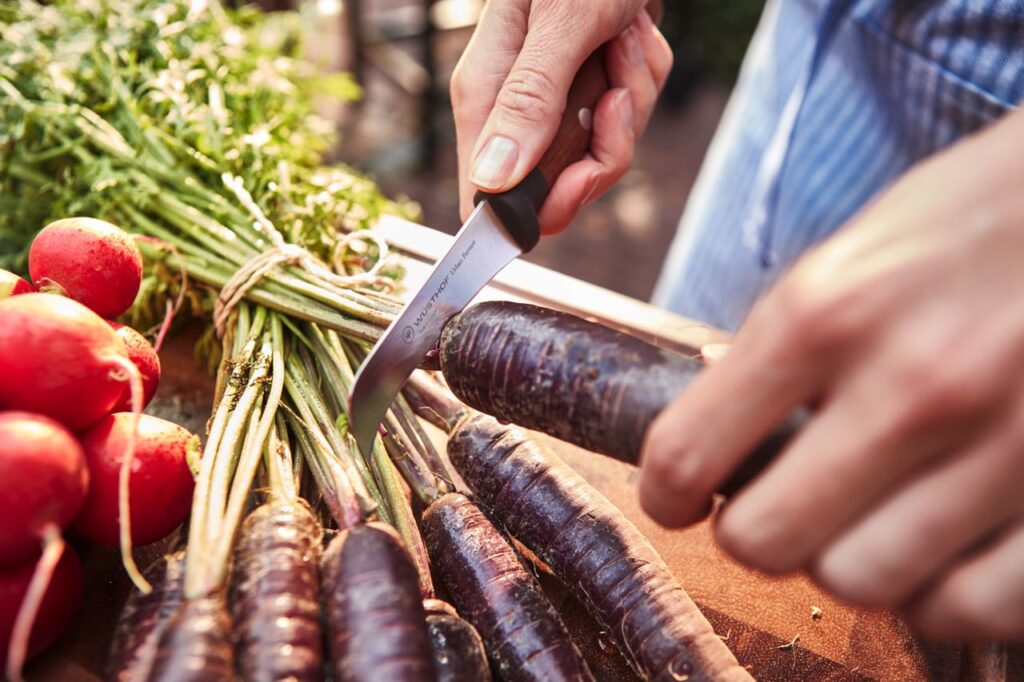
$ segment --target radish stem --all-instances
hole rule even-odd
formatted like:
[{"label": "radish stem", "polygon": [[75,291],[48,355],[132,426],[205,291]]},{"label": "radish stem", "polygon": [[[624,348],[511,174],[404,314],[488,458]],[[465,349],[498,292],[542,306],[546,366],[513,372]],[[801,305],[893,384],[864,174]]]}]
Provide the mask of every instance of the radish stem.
[{"label": "radish stem", "polygon": [[120,545],[123,565],[132,581],[145,595],[152,591],[152,587],[139,570],[132,554],[130,507],[130,477],[139,431],[139,419],[143,405],[143,385],[141,375],[136,366],[128,359],[115,356],[109,360],[117,367],[118,379],[128,379],[131,393],[132,417],[132,430],[123,454],[119,470],[118,497]]}]

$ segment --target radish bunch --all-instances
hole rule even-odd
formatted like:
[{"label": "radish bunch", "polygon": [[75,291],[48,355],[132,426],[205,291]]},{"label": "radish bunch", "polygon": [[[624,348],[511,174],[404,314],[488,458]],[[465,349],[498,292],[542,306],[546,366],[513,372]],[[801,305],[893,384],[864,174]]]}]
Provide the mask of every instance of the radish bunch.
[{"label": "radish bunch", "polygon": [[[9,679],[19,679],[24,660],[49,645],[72,618],[81,592],[81,568],[75,552],[61,538],[69,527],[84,537],[107,546],[121,546],[126,568],[137,575],[130,553],[131,543],[148,543],[166,536],[188,516],[194,480],[186,458],[198,440],[178,425],[139,413],[155,393],[161,370],[156,352],[139,332],[108,320],[126,311],[138,293],[142,261],[131,237],[114,226],[96,220],[75,218],[56,222],[40,231],[28,254],[33,284],[0,270],[0,479],[4,480],[6,493],[0,497],[0,658]],[[133,574],[141,588],[146,582]]]}]

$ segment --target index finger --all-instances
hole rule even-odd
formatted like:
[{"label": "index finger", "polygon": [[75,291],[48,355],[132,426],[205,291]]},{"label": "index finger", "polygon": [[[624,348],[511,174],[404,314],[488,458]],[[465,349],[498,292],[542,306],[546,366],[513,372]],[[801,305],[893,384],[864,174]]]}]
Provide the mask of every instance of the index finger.
[{"label": "index finger", "polygon": [[461,218],[466,219],[473,208],[472,199],[475,189],[468,180],[468,169],[477,140],[494,107],[497,96],[523,46],[527,29],[528,14],[515,3],[489,2],[485,6],[479,22],[452,75],[450,89],[456,133]]}]

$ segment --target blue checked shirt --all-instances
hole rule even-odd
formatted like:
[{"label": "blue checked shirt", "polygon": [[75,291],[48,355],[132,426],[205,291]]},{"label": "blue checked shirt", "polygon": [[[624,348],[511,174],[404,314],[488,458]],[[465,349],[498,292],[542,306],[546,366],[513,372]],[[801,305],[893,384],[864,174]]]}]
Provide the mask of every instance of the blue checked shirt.
[{"label": "blue checked shirt", "polygon": [[736,88],[692,194],[654,296],[654,303],[727,330],[736,330],[759,295],[807,248],[829,236],[875,195],[917,161],[1003,116],[1024,99],[1024,0],[771,0],[750,48]]}]

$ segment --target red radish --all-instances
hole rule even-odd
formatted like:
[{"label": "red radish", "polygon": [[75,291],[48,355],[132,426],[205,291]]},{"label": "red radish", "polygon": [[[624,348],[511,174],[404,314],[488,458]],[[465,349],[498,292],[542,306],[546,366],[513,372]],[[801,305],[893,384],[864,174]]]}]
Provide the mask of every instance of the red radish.
[{"label": "red radish", "polygon": [[[130,327],[113,321],[108,322],[125,344],[129,359],[135,364],[141,374],[143,385],[143,408],[149,404],[157,389],[161,375],[161,367],[159,357],[155,349],[142,334]],[[131,411],[130,391],[126,387],[121,399],[113,408],[113,412]]]},{"label": "red radish", "polygon": [[[18,680],[22,661],[40,652],[54,642],[70,621],[77,609],[82,592],[82,571],[80,561],[72,548],[63,546],[63,542],[58,539],[54,548],[62,551],[50,568],[51,576],[43,575],[46,571],[37,571],[37,561],[33,559],[12,567],[0,568],[0,652],[0,658],[7,667],[7,677]],[[17,618],[22,613],[35,617],[22,620],[31,623],[30,636],[13,642],[12,634]],[[34,614],[29,614],[22,608],[30,591],[30,586],[33,581],[44,588],[35,595],[39,598]],[[13,650],[27,646],[27,650],[21,652]],[[49,578],[48,585],[38,578]]]},{"label": "red radish", "polygon": [[67,298],[50,294],[33,293],[0,300],[0,408],[30,411],[52,417],[73,431],[88,427],[109,412],[123,395],[125,377],[138,376],[138,371],[129,360],[124,344],[107,323],[81,304]]},{"label": "red radish", "polygon": [[33,286],[13,273],[0,269],[0,299],[26,293],[30,293],[34,291]]},{"label": "red radish", "polygon": [[[130,499],[138,501],[131,508],[129,522],[131,543],[145,544],[165,537],[187,518],[190,510],[194,481],[187,460],[187,451],[193,436],[185,429],[173,423],[148,415],[140,415],[134,458],[132,462],[128,488]],[[119,478],[125,451],[132,434],[133,414],[119,413],[107,416],[80,437],[91,476],[90,489],[80,513],[74,523],[74,528],[88,539],[111,546],[118,546],[120,530],[119,518]]]},{"label": "red radish", "polygon": [[104,221],[83,217],[58,220],[42,229],[31,244],[29,254],[29,270],[33,283],[42,290],[63,294],[82,303],[104,318],[115,318],[123,313],[132,305],[139,289],[142,273],[142,257],[137,246],[126,232]]},{"label": "red radish", "polygon": [[4,492],[0,499],[0,566],[9,566],[25,562],[38,553],[44,529],[51,524],[63,528],[69,525],[81,507],[88,488],[88,472],[83,452],[77,441],[64,427],[47,417],[23,412],[2,412],[0,416],[0,480],[4,481]]},{"label": "red radish", "polygon": [[[0,409],[18,409],[38,412],[55,418],[72,430],[80,430],[93,424],[106,414],[120,398],[123,391],[120,381],[127,380],[131,389],[133,411],[131,435],[124,442],[120,497],[127,509],[128,475],[133,459],[137,418],[142,409],[143,389],[139,369],[128,359],[125,345],[107,323],[81,304],[60,296],[40,293],[19,296],[0,301]],[[132,554],[128,520],[122,526],[121,548],[122,561],[130,577],[141,590],[148,592],[151,588],[137,569]]]}]

